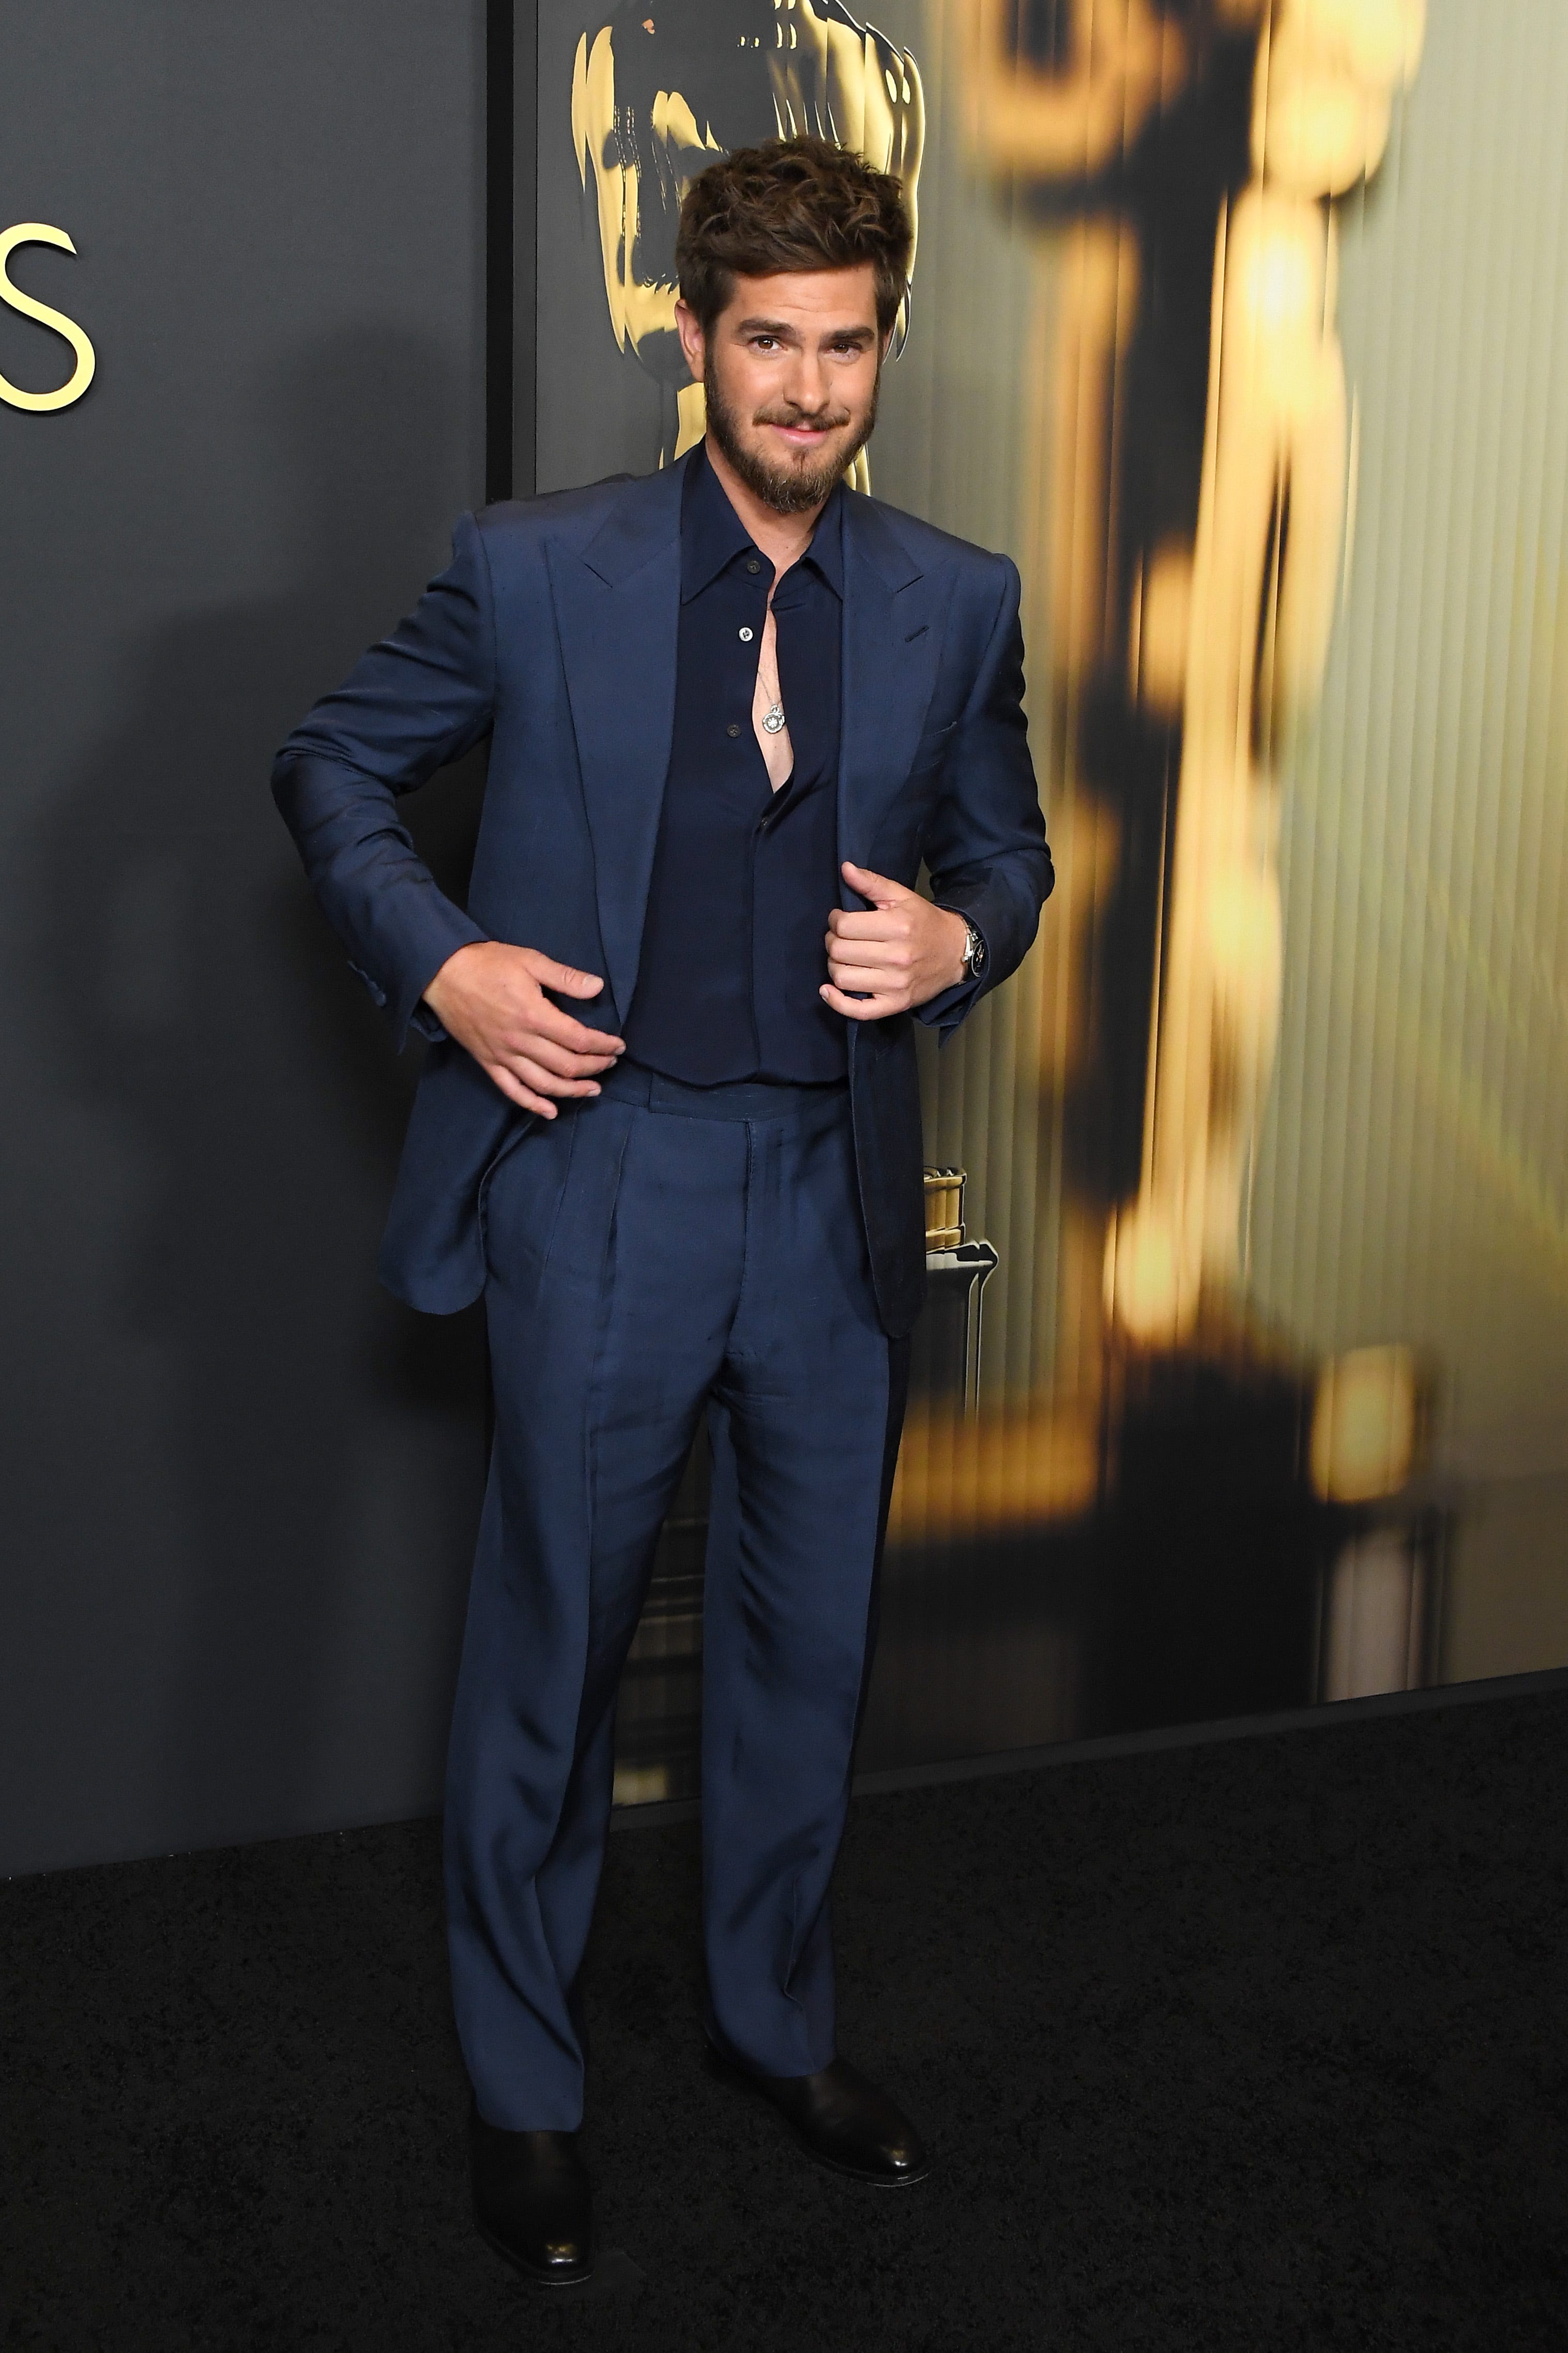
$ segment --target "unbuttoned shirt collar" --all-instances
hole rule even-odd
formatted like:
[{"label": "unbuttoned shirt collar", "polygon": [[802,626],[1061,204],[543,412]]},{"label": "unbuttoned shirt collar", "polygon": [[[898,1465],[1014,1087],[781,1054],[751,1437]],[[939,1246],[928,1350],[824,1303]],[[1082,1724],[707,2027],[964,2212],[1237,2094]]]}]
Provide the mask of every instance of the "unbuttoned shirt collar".
[{"label": "unbuttoned shirt collar", "polygon": [[[755,546],[707,458],[705,444],[700,444],[691,455],[681,522],[681,599],[684,604],[700,594],[737,557],[755,562],[771,583],[773,569],[769,559]],[[842,517],[845,493],[841,482],[831,491],[802,564],[808,564],[842,602],[843,591]]]}]

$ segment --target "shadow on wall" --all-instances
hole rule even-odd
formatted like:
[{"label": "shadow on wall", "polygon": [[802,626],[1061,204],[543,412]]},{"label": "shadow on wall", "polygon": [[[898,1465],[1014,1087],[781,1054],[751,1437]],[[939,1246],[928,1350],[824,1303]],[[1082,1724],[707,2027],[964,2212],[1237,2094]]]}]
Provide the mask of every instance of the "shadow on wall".
[{"label": "shadow on wall", "polygon": [[[162,1367],[162,1398],[134,1401],[134,1419],[168,1454],[146,1490],[169,1495],[170,1540],[119,1526],[106,1497],[106,1545],[146,1548],[149,1597],[174,1655],[162,1662],[156,1776],[144,1807],[172,1844],[223,1841],[418,1810],[437,1799],[482,1462],[483,1348],[476,1320],[416,1318],[374,1288],[374,1258],[416,1069],[392,1057],[381,1022],[310,901],[267,787],[273,750],[310,702],[408,605],[438,556],[458,400],[441,351],[416,337],[370,328],[311,345],[281,375],[271,407],[276,448],[236,460],[276,474],[290,585],[264,601],[195,612],[131,645],[123,710],[57,808],[46,847],[44,958],[58,1007],[69,1071],[125,1138],[142,1207],[108,1247],[119,1284],[105,1309]],[[463,891],[482,784],[482,757],[418,797],[410,817],[446,887]]]}]

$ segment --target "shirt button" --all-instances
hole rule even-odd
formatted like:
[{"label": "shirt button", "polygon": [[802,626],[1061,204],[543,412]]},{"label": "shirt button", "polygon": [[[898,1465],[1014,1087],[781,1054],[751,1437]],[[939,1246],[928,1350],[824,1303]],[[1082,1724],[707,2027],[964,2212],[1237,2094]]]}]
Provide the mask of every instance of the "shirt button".
[{"label": "shirt button", "polygon": [[751,575],[757,575],[761,569],[761,564],[756,558],[747,560],[745,566],[746,572]]},{"label": "shirt button", "polygon": [[727,725],[726,732],[727,735],[731,739],[739,737],[741,731],[740,723],[731,722]]},{"label": "shirt button", "polygon": [[738,633],[740,640],[744,643],[749,643],[752,641],[753,632],[750,627],[742,627]]}]

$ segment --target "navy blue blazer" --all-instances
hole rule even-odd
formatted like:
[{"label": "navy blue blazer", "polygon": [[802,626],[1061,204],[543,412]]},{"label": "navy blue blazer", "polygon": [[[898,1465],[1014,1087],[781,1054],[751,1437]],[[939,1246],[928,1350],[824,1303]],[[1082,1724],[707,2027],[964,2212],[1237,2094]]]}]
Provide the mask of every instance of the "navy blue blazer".
[{"label": "navy blue blazer", "polygon": [[[485,1277],[481,1195],[486,1174],[528,1117],[506,1099],[420,1002],[426,985],[458,947],[487,937],[529,946],[606,979],[599,999],[568,1008],[584,1024],[618,1031],[631,1005],[674,721],[683,463],[655,475],[498,505],[458,522],[452,561],[414,610],[291,734],[276,761],[272,786],[320,902],[401,1044],[411,1023],[430,1037],[381,1254],[381,1278],[395,1294],[426,1312],[452,1313],[479,1295]],[[977,923],[989,950],[982,989],[927,1016],[944,1030],[1016,968],[1032,941],[1053,874],[1026,739],[1016,567],[857,492],[845,500],[842,712],[838,814],[839,856],[911,885],[923,860],[938,898]],[[879,1310],[890,1336],[909,1332],[925,1293],[921,1120],[911,1016],[850,1025],[849,1076],[860,1194]],[[441,894],[397,815],[395,799],[489,735],[489,775],[466,913]]]}]

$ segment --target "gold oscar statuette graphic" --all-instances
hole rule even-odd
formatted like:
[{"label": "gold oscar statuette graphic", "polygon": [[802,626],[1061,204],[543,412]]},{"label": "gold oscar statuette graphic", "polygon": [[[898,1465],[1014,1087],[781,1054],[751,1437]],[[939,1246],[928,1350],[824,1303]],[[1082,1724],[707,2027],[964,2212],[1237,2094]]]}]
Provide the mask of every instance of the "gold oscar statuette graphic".
[{"label": "gold oscar statuette graphic", "polygon": [[[910,1549],[1150,1509],[1157,1493],[1179,1526],[1227,1448],[1332,1549],[1341,1514],[1362,1513],[1389,1546],[1326,1606],[1324,1689],[1360,1687],[1364,1592],[1426,1623],[1432,1576],[1405,1497],[1423,1464],[1431,1371],[1403,1344],[1315,1363],[1249,1294],[1243,1249],[1249,1184],[1279,1025],[1284,955],[1277,846],[1293,733],[1321,692],[1355,504],[1355,423],[1336,322],[1340,213],[1384,163],[1396,96],[1414,80],[1425,36],[1425,0],[941,0],[933,8],[933,83],[960,119],[969,165],[1035,263],[1023,410],[1025,501],[1016,533],[1029,641],[1042,651],[1061,898],[1050,919],[1072,935],[1062,1014],[1041,1028],[1041,1085],[1060,1100],[1059,1194],[1040,1261],[1055,1301],[1027,1387],[991,1383],[972,1418],[937,1396],[916,1396],[906,1431],[889,1540]],[[1200,1422],[1198,1398],[1216,1452],[1181,1449]],[[991,1173],[986,1134],[961,1136]]]},{"label": "gold oscar statuette graphic", "polygon": [[[967,14],[966,127],[970,151],[1005,195],[1029,191],[1048,269],[1058,262],[1055,386],[1037,406],[1053,450],[1054,511],[1044,532],[1058,697],[1078,721],[1070,766],[1099,803],[1123,968],[1143,997],[1100,1055],[1142,1092],[1110,1119],[1116,1141],[1098,1251],[1110,1331],[1150,1349],[1189,1348],[1239,1326],[1244,1198],[1273,1059],[1283,969],[1277,850],[1281,747],[1319,693],[1342,573],[1342,543],[1353,497],[1353,434],[1336,320],[1337,203],[1376,174],[1388,142],[1393,98],[1414,79],[1426,29],[1424,0],[1066,0],[1052,12],[1021,13],[1006,0],[974,0]],[[1191,368],[1207,319],[1206,390]]]},{"label": "gold oscar statuette graphic", "polygon": [[[1186,1337],[1205,1297],[1237,1288],[1244,1187],[1273,1056],[1281,985],[1276,746],[1321,688],[1338,588],[1350,487],[1346,381],[1335,322],[1337,231],[1332,202],[1376,173],[1389,135],[1391,94],[1414,76],[1425,27],[1420,0],[1278,0],[1264,11],[1254,86],[1251,179],[1221,213],[1215,260],[1209,409],[1195,544],[1164,586],[1186,614],[1181,773],[1149,1075],[1142,1180],[1136,1203],[1118,1219],[1106,1252],[1107,1299],[1126,1328],[1146,1339]],[[1144,596],[1163,575],[1150,567]]]},{"label": "gold oscar statuette graphic", "polygon": [[70,237],[63,230],[41,222],[18,224],[0,232],[0,301],[53,332],[66,342],[74,355],[74,368],[66,381],[53,391],[36,393],[23,390],[0,375],[0,399],[15,408],[36,413],[60,410],[79,401],[91,385],[97,363],[93,347],[86,333],[72,319],[20,290],[10,279],[8,266],[11,255],[19,247],[29,243],[52,245],[74,255],[76,248]]}]

